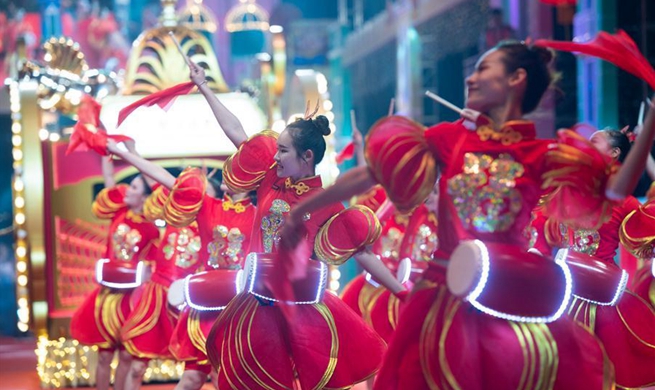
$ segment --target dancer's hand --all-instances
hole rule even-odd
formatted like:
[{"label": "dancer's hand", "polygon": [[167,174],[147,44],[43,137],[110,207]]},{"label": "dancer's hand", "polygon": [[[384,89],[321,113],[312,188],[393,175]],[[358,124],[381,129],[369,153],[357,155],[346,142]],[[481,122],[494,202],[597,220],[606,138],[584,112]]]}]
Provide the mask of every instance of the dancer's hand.
[{"label": "dancer's hand", "polygon": [[199,87],[204,84],[207,83],[205,72],[203,68],[197,64],[191,61],[189,61],[190,73],[190,77],[194,84]]}]

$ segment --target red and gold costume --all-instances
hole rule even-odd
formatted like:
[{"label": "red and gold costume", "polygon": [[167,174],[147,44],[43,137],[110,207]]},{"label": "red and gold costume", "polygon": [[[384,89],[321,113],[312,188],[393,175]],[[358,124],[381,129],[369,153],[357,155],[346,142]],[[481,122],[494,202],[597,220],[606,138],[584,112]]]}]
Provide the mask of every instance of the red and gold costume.
[{"label": "red and gold costume", "polygon": [[[201,267],[199,256],[201,242],[197,226],[193,224],[187,227],[179,228],[168,224],[162,238],[153,256],[154,266],[150,280],[140,287],[134,295],[136,303],[126,320],[121,332],[121,339],[127,351],[132,355],[141,359],[172,358],[169,349],[169,341],[172,335],[178,313],[176,309],[169,306],[167,300],[168,289],[173,281],[194,273]],[[152,221],[163,218],[163,208],[169,193],[164,187],[158,186],[144,204],[144,212],[147,219]]]},{"label": "red and gold costume", "polygon": [[[409,210],[421,203],[432,189],[438,167],[441,172],[438,233],[440,249],[449,255],[461,240],[477,240],[514,258],[513,267],[521,267],[521,258],[528,248],[524,230],[530,221],[530,214],[541,194],[542,174],[546,173],[547,155],[553,142],[536,139],[534,124],[527,121],[509,121],[498,132],[488,126],[475,127],[467,122],[443,123],[427,129],[405,118],[395,116],[378,121],[368,134],[366,156],[373,177],[385,187],[388,195],[400,210]],[[574,389],[610,389],[613,385],[612,366],[595,336],[588,330],[565,317],[549,323],[515,322],[483,313],[475,309],[471,303],[453,295],[446,285],[445,268],[431,261],[406,304],[375,385],[376,389]],[[590,205],[601,211],[602,193],[597,190],[598,201]],[[578,178],[579,189],[594,186]],[[566,181],[563,176],[553,175],[550,182]],[[561,194],[569,195],[574,189],[568,189]],[[518,294],[509,299],[523,300]],[[551,262],[551,258],[543,258],[542,262]]]},{"label": "red and gold costume", "polygon": [[[124,202],[127,185],[117,185],[116,187],[105,189],[99,193],[93,205],[93,212],[98,218],[111,220],[109,227],[109,235],[106,256],[110,262],[133,263],[146,259],[159,236],[159,231],[155,225],[147,220],[143,215],[138,215],[131,211]],[[71,336],[84,344],[97,346],[102,349],[113,349],[119,347],[122,343],[120,336],[121,329],[131,311],[131,297],[134,290],[126,289],[116,289],[100,286],[92,292],[74,314],[71,320]]]},{"label": "red and gold costume", "polygon": [[[411,269],[415,271],[409,275],[408,281],[413,284],[432,258],[433,253],[438,249],[437,227],[438,227],[436,215],[423,204],[413,211],[408,221],[398,255],[399,260],[408,259],[412,264]],[[370,314],[372,326],[385,341],[389,342],[398,322],[401,305],[400,300],[388,290],[384,290],[371,305]]]},{"label": "red and gold costume", "polygon": [[[370,377],[378,370],[385,347],[384,342],[336,296],[326,292],[318,303],[295,304],[295,322],[286,322],[277,303],[245,291],[235,297],[217,320],[207,341],[208,357],[218,372],[218,388],[289,389],[298,385],[302,388],[347,388]],[[286,215],[295,204],[322,189],[321,179],[317,176],[294,181],[277,176],[274,156],[277,150],[277,133],[266,131],[255,136],[240,146],[238,151],[225,163],[224,178],[227,185],[235,190],[246,191],[257,189],[258,205],[250,248],[251,252],[277,253],[278,232]],[[341,205],[332,205],[303,217],[308,242],[314,244],[314,251],[320,261],[336,265],[344,262],[363,246],[372,243],[379,234],[379,224],[370,210],[363,207],[345,210]],[[324,265],[311,258],[308,266]],[[342,229],[348,225],[350,234]]]},{"label": "red and gold costume", "polygon": [[[375,302],[378,298],[386,289],[380,285],[369,275],[362,273],[354,278],[345,287],[342,296],[342,300],[371,326],[374,326],[371,316],[371,310]],[[406,227],[408,222],[408,217],[397,212],[393,212],[391,217],[384,223],[380,237],[376,241],[373,245],[372,252],[377,255],[392,272],[395,272],[399,258],[400,245],[404,236]]]},{"label": "red and gold costume", "polygon": [[[655,365],[655,313],[650,306],[631,291],[626,290],[615,304],[596,304],[577,296],[574,297],[568,309],[568,315],[594,332],[603,343],[605,349],[615,368],[617,384],[624,387],[641,387],[655,383],[655,373],[652,369]],[[618,268],[614,260],[619,243],[619,230],[626,216],[633,215],[641,205],[636,198],[630,196],[611,209],[611,218],[597,229],[581,229],[559,222],[553,218],[547,218],[543,226],[544,233],[539,233],[551,247],[567,248],[571,251],[588,255],[590,259],[601,261],[613,268]]]},{"label": "red and gold costume", "polygon": [[620,233],[621,241],[626,248],[638,258],[644,262],[638,271],[634,280],[631,285],[633,291],[655,309],[655,269],[652,264],[655,257],[655,197],[638,209],[629,214],[624,220],[621,226]]},{"label": "red and gold costume", "polygon": [[[164,210],[167,222],[181,227],[196,222],[199,230],[202,246],[199,252],[200,264],[204,271],[217,272],[242,268],[251,235],[252,226],[256,210],[249,197],[235,202],[227,194],[221,201],[206,194],[206,178],[198,169],[187,169],[178,178]],[[206,354],[206,339],[220,311],[202,311],[186,306],[183,310],[175,327],[170,343],[170,350],[178,361],[184,361],[186,370],[192,369],[208,373],[211,369]]]}]

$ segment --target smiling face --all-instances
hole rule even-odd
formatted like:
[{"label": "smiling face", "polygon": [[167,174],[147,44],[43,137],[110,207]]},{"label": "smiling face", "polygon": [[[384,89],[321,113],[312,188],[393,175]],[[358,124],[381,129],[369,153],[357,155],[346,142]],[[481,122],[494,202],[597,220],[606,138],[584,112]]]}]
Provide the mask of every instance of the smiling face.
[{"label": "smiling face", "polygon": [[274,157],[277,164],[277,173],[278,177],[291,177],[293,178],[302,176],[303,171],[305,171],[309,163],[308,161],[304,161],[299,155],[297,150],[293,145],[293,140],[288,129],[285,129],[278,138],[277,143],[278,150]]},{"label": "smiling face", "polygon": [[137,176],[131,181],[129,186],[126,192],[124,199],[125,204],[131,209],[140,209],[145,201],[148,195],[146,192],[146,184],[142,176]]},{"label": "smiling face", "polygon": [[487,113],[492,109],[506,103],[511,90],[511,75],[507,74],[506,67],[503,61],[504,53],[496,49],[492,49],[484,54],[477,63],[474,71],[466,80],[466,107],[483,113]]}]

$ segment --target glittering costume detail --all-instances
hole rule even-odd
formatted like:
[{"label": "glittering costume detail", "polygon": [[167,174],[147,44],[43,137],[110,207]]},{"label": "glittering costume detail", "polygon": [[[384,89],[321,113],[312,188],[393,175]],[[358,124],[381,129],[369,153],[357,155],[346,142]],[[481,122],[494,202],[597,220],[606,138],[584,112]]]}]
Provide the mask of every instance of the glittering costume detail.
[{"label": "glittering costume detail", "polygon": [[164,255],[167,261],[175,258],[175,265],[181,268],[188,268],[197,263],[198,258],[198,254],[201,248],[200,238],[187,228],[183,228],[177,233],[173,233],[168,236],[168,243],[163,249]]},{"label": "glittering costume detail", "polygon": [[412,250],[412,260],[417,261],[430,261],[432,253],[436,251],[438,247],[438,238],[436,232],[431,229],[429,225],[423,224],[418,228]]},{"label": "glittering costume detail", "polygon": [[274,245],[279,240],[278,233],[279,229],[284,221],[285,215],[290,211],[290,207],[288,203],[279,199],[275,199],[272,204],[269,210],[270,214],[262,218],[261,227],[263,234],[264,249],[266,253],[272,253]]},{"label": "glittering costume detail", "polygon": [[595,255],[599,247],[600,243],[600,235],[598,231],[594,230],[585,230],[582,229],[574,231],[574,240],[572,248],[574,251],[591,255]]},{"label": "glittering costume detail", "polygon": [[480,126],[476,131],[481,141],[491,140],[500,142],[504,145],[509,145],[520,142],[523,138],[520,132],[514,130],[508,126],[504,127],[499,131],[495,131],[492,127],[488,126]]},{"label": "glittering costume detail", "polygon": [[120,223],[112,236],[112,246],[115,256],[115,258],[124,261],[130,261],[135,254],[139,251],[139,246],[137,245],[141,240],[141,235],[139,231],[135,229],[131,229],[128,224]]},{"label": "glittering costume detail", "polygon": [[236,269],[240,268],[240,259],[243,253],[243,244],[245,237],[238,228],[229,229],[222,225],[214,226],[213,235],[213,241],[207,245],[207,250],[209,254],[208,265],[214,268]]},{"label": "glittering costume detail", "polygon": [[522,208],[522,198],[520,192],[515,189],[515,179],[521,177],[525,168],[508,154],[501,154],[495,159],[490,155],[475,153],[466,153],[464,157],[463,173],[457,175],[448,180],[448,192],[452,197],[459,216],[466,229],[472,229],[481,232],[500,232],[508,230],[513,224],[516,216]]}]

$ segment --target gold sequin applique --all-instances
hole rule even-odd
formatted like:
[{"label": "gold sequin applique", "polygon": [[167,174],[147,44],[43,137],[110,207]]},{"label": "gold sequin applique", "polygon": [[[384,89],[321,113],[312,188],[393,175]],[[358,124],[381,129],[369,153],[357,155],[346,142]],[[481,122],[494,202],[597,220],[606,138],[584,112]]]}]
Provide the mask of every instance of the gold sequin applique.
[{"label": "gold sequin applique", "polygon": [[522,208],[522,197],[519,191],[514,188],[516,184],[515,180],[524,174],[524,167],[513,159],[509,154],[502,154],[495,158],[486,154],[466,153],[464,157],[463,172],[453,177],[448,180],[448,192],[451,196],[460,218],[465,228],[481,232],[502,232],[508,230],[514,222],[516,216]]}]

